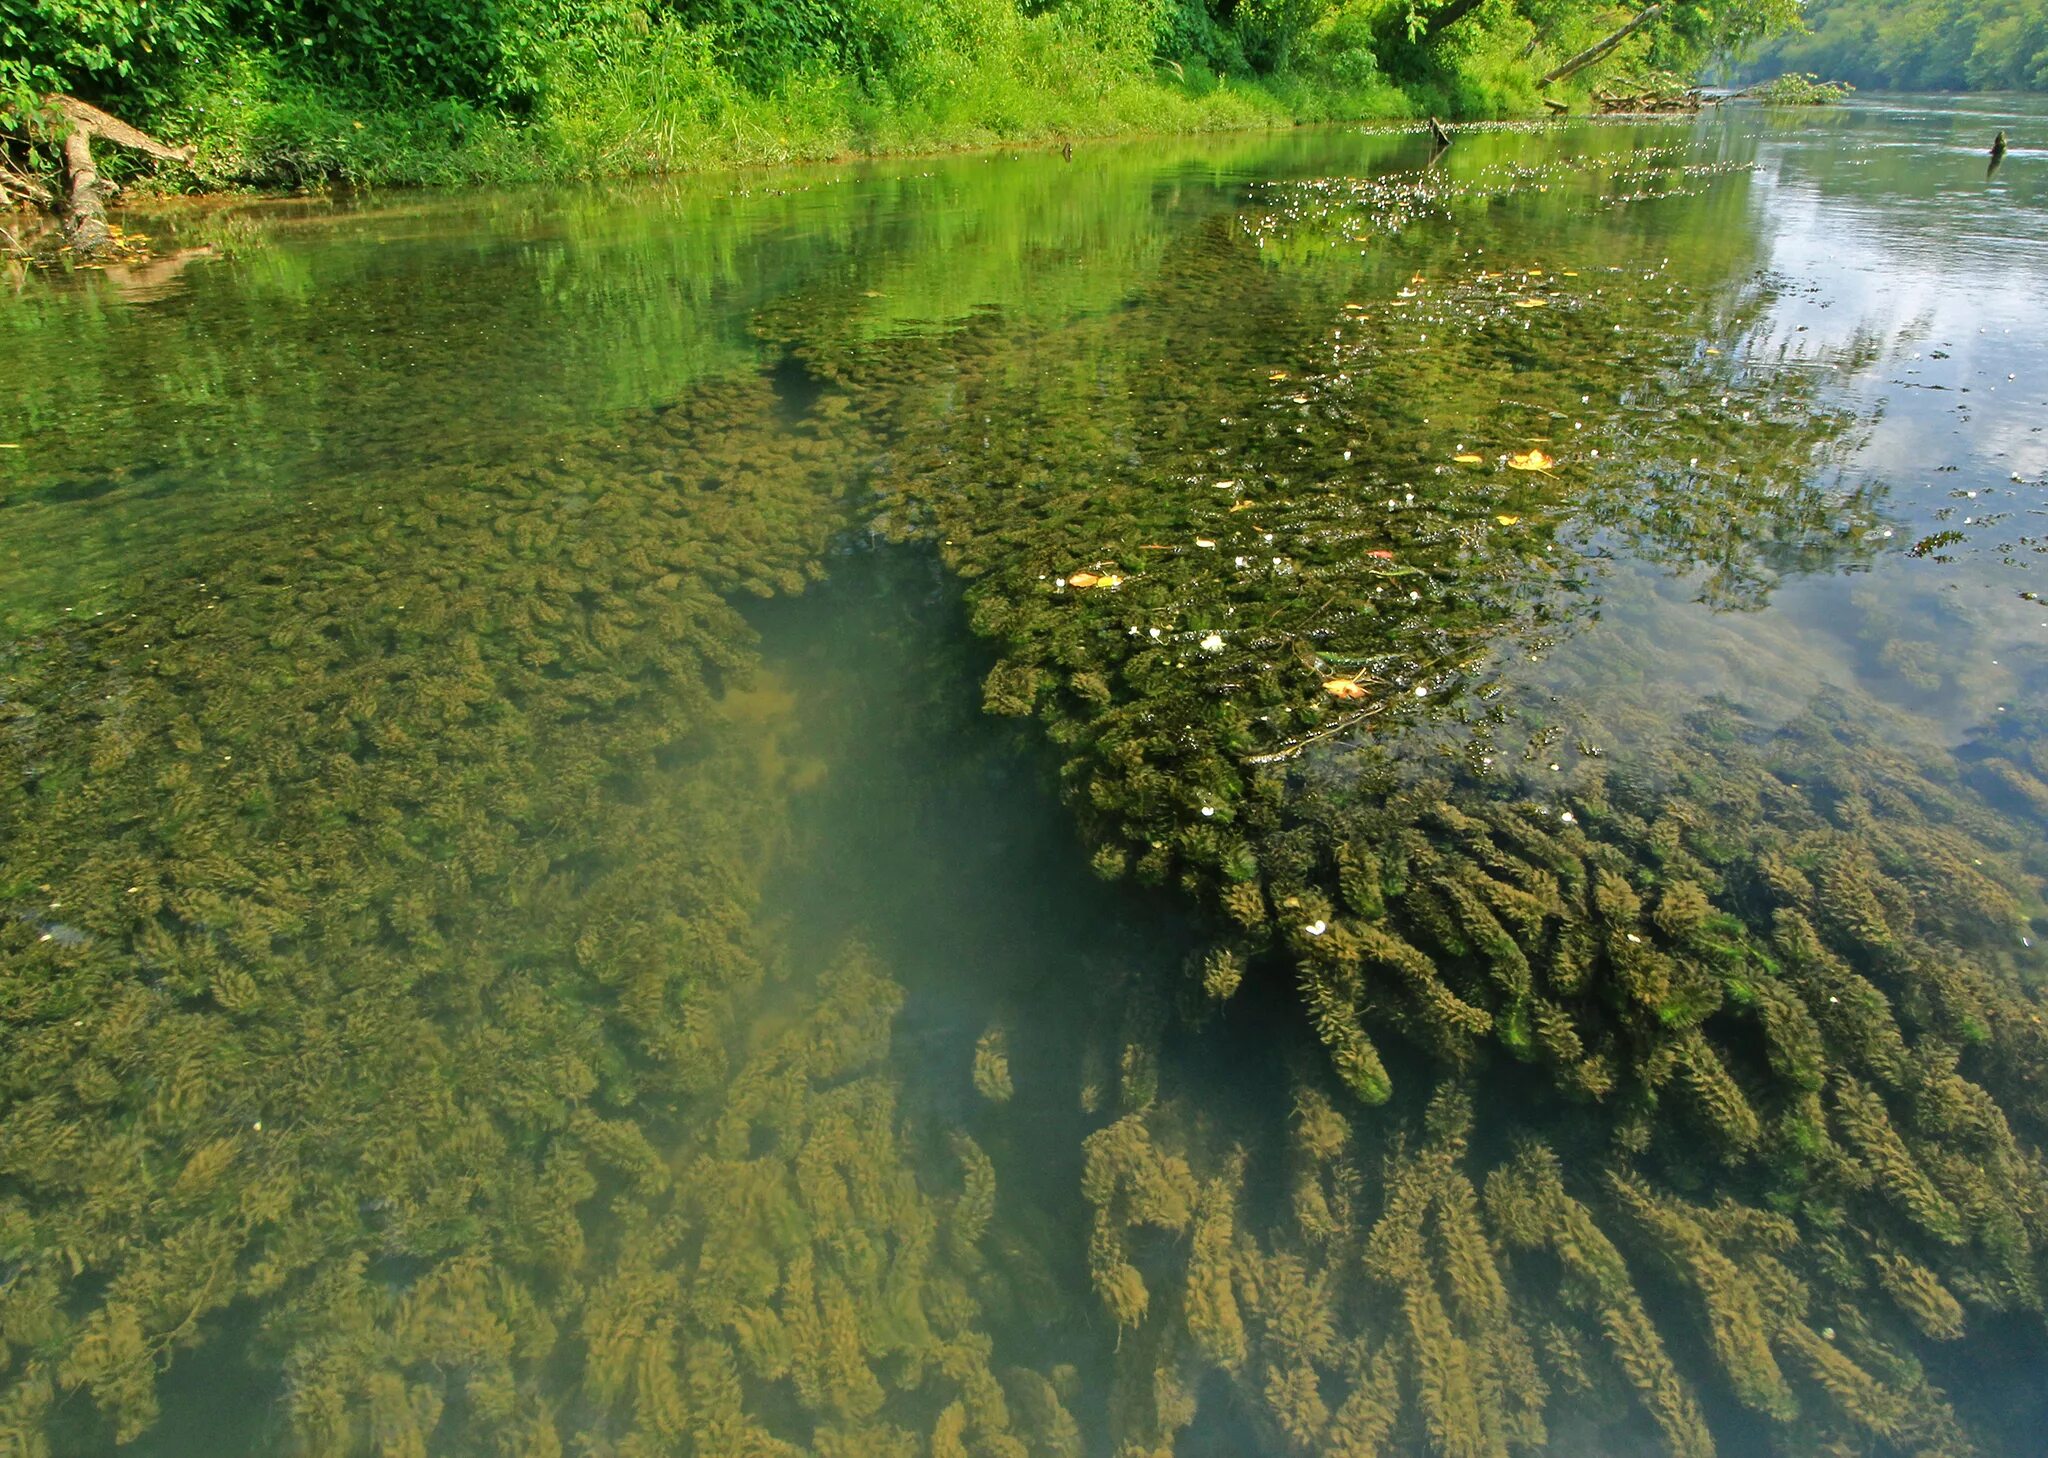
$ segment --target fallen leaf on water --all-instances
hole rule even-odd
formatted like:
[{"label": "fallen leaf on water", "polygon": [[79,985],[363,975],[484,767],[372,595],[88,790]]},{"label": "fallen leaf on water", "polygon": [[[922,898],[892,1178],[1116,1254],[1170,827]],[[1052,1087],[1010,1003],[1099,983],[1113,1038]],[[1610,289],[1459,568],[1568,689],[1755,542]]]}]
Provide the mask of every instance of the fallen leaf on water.
[{"label": "fallen leaf on water", "polygon": [[1216,542],[1212,539],[1199,537],[1195,539],[1195,543],[1198,547],[1205,548],[1215,548]]},{"label": "fallen leaf on water", "polygon": [[1391,550],[1383,549],[1369,549],[1366,556],[1376,559],[1391,561],[1395,555]]},{"label": "fallen leaf on water", "polygon": [[1454,461],[1461,464],[1482,464],[1484,459],[1481,455],[1467,453],[1456,455]]},{"label": "fallen leaf on water", "polygon": [[1253,508],[1255,503],[1248,500],[1239,500],[1229,509],[1232,514]]},{"label": "fallen leaf on water", "polygon": [[1510,454],[1507,459],[1508,466],[1513,469],[1528,471],[1547,471],[1557,464],[1555,459],[1540,450],[1532,449],[1526,452]]},{"label": "fallen leaf on water", "polygon": [[1718,356],[1721,352],[1718,348],[1708,347],[1704,352],[1710,356]]},{"label": "fallen leaf on water", "polygon": [[1365,698],[1368,692],[1367,688],[1355,678],[1345,677],[1336,677],[1324,681],[1322,686],[1326,692],[1339,699],[1356,700]]},{"label": "fallen leaf on water", "polygon": [[1091,572],[1084,571],[1071,574],[1067,580],[1069,585],[1078,589],[1088,589],[1094,587],[1103,580],[1099,575]]},{"label": "fallen leaf on water", "polygon": [[1515,307],[1530,309],[1547,307],[1547,300],[1536,298],[1520,298],[1515,301]]},{"label": "fallen leaf on water", "polygon": [[1290,378],[1289,373],[1283,370],[1278,370],[1269,374],[1269,381],[1275,382],[1284,381]]},{"label": "fallen leaf on water", "polygon": [[1521,521],[1520,516],[1511,514],[1499,514],[1494,518],[1498,524],[1504,526],[1511,526],[1517,524]]}]

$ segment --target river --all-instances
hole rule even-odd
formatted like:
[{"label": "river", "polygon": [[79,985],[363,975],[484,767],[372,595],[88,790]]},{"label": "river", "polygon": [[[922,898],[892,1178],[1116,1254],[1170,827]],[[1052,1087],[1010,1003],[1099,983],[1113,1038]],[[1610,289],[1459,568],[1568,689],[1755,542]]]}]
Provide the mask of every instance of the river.
[{"label": "river", "polygon": [[0,319],[0,1453],[16,1455],[956,1455],[2037,1454],[2048,1429],[2048,585],[2048,108],[1983,96],[1462,130],[1448,150],[1411,131],[1338,127],[736,174],[625,188],[228,204],[148,218],[157,264],[12,282]]}]

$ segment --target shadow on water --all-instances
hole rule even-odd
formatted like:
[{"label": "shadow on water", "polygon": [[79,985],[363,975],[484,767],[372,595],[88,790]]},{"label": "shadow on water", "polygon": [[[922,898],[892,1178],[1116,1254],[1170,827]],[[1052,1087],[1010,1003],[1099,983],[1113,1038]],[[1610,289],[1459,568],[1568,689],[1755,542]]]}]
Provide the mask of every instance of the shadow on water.
[{"label": "shadow on water", "polygon": [[[959,586],[925,548],[850,546],[836,555],[829,579],[801,597],[765,603],[749,614],[763,638],[761,692],[792,694],[799,726],[782,741],[802,762],[791,855],[772,880],[766,915],[783,925],[800,983],[849,939],[871,946],[908,991],[894,1041],[912,1115],[969,1132],[997,1157],[1005,1216],[1048,1244],[1066,1330],[999,1329],[994,1335],[1018,1358],[1046,1362],[1111,1343],[1115,1332],[1094,1312],[1064,1299],[1087,1288],[1087,1209],[1080,1195],[1083,1141],[1102,1119],[1084,1105],[1086,1087],[1103,1080],[1132,1008],[1164,1010],[1186,987],[1185,967],[1207,944],[1206,930],[1166,893],[1137,893],[1099,881],[1058,795],[1051,758],[1028,730],[982,713],[979,688],[992,660],[965,632]],[[1225,1016],[1165,1027],[1159,1052],[1174,1081],[1198,1078],[1209,1092],[1204,1115],[1250,1133],[1289,1098],[1288,1070],[1308,1066],[1316,1051],[1283,979],[1253,979]],[[1006,1039],[1015,1095],[998,1103],[975,1091],[976,1043],[993,1028]],[[1230,1405],[1220,1389],[1187,1453],[1241,1453],[1252,1432],[1226,1417]]]}]

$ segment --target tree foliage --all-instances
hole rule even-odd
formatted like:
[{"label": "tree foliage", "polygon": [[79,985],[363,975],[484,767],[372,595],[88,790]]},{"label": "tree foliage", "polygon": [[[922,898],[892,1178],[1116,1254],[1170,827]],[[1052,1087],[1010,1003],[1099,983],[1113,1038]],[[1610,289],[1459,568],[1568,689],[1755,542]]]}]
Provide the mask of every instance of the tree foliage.
[{"label": "tree foliage", "polygon": [[1759,69],[1809,71],[1871,89],[2048,91],[2048,0],[1807,0],[1804,30],[1767,52]]},{"label": "tree foliage", "polygon": [[[417,120],[403,145],[452,150],[489,123],[571,126],[564,121],[600,101],[628,114],[656,113],[680,95],[685,123],[710,125],[735,96],[774,98],[769,116],[796,117],[826,94],[848,118],[924,115],[974,95],[981,128],[1003,136],[1027,129],[1018,95],[1051,92],[1077,103],[1126,87],[1202,99],[1226,82],[1272,83],[1288,111],[1490,113],[1536,109],[1533,77],[1627,20],[1629,12],[1596,0],[868,0],[394,0],[0,0],[0,117],[27,115],[40,95],[63,90],[179,138],[235,134],[223,173],[276,181],[375,171],[346,157],[366,113],[395,112]],[[1619,57],[1680,70],[1791,22],[1794,0],[1680,0]],[[613,171],[665,165],[638,143],[598,164]],[[264,151],[293,153],[289,166],[262,166]],[[266,145],[266,130],[293,135],[292,146]]]}]

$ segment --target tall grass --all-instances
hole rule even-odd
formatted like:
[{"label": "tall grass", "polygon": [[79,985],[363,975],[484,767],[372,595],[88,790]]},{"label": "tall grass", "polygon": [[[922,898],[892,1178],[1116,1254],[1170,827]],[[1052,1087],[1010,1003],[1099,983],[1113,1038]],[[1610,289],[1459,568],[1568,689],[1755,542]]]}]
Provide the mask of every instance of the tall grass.
[{"label": "tall grass", "polygon": [[161,112],[165,130],[199,141],[201,175],[291,185],[335,179],[367,184],[489,183],[663,174],[704,168],[1136,133],[1178,133],[1415,114],[1417,102],[1382,76],[1371,56],[1334,34],[1280,73],[1222,77],[1200,62],[1166,61],[1107,25],[1059,8],[1027,16],[1008,0],[951,0],[934,7],[916,50],[866,78],[815,58],[759,85],[744,84],[712,28],[687,26],[670,13],[650,20],[625,45],[607,33],[570,33],[537,57],[533,101],[519,112],[455,99],[394,101],[311,79],[254,50],[237,51]]}]

